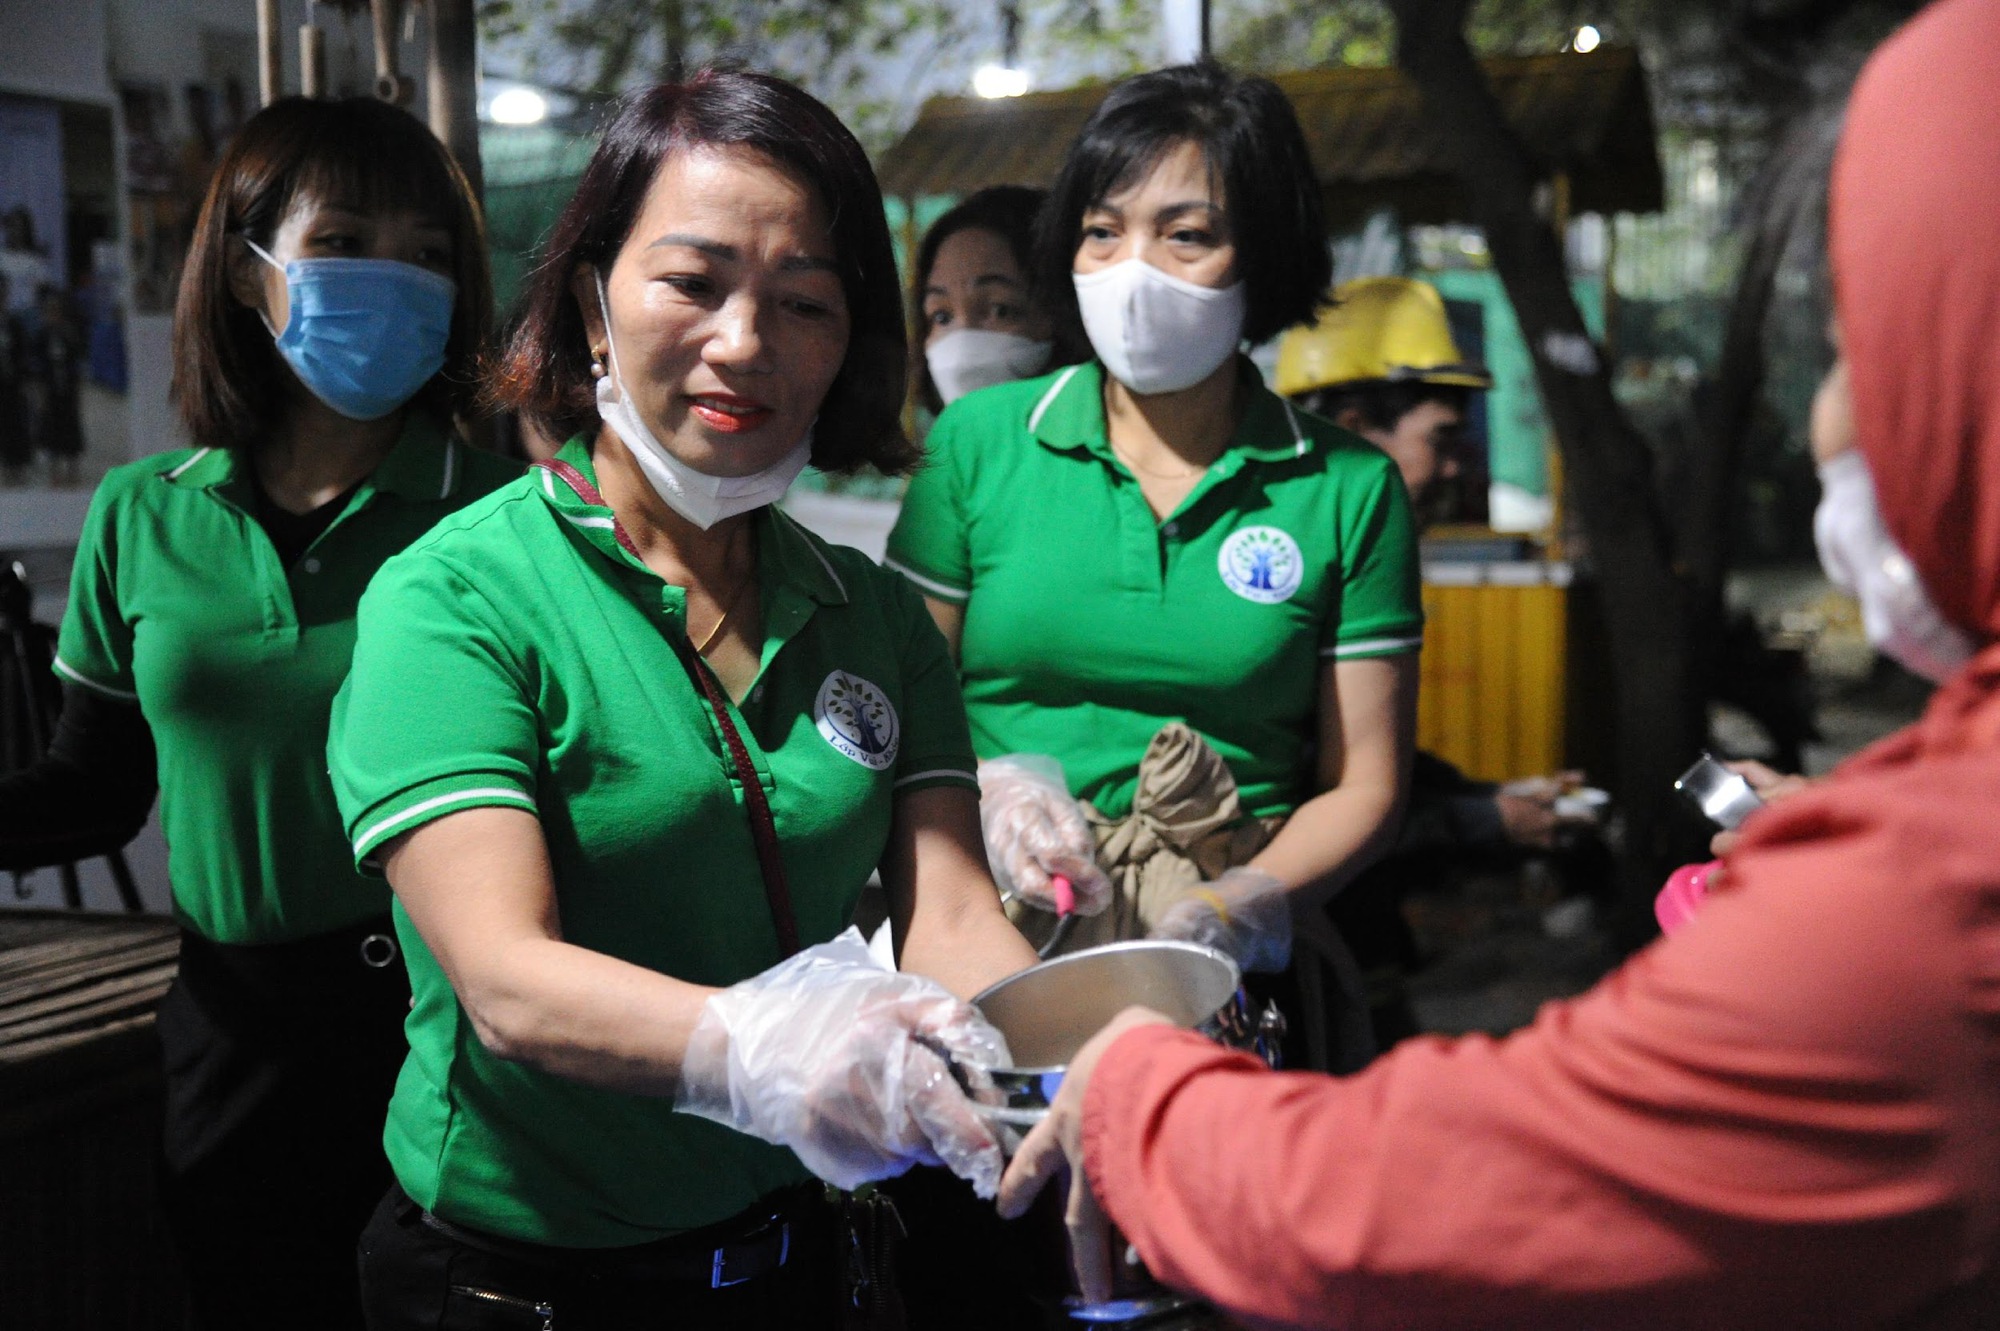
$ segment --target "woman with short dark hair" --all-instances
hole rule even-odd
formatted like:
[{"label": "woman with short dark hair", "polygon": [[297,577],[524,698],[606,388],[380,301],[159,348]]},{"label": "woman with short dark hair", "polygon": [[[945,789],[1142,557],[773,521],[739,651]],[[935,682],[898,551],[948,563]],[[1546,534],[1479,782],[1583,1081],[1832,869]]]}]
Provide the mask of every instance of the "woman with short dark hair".
[{"label": "woman with short dark hair", "polygon": [[[824,545],[774,506],[800,468],[906,470],[914,457],[898,423],[908,353],[881,194],[860,147],[825,107],[786,82],[748,72],[710,72],[638,95],[617,112],[549,242],[496,390],[566,445],[554,459],[392,562],[370,590],[329,756],[358,862],[387,874],[415,989],[410,1059],[390,1109],[387,1143],[397,1180],[363,1237],[363,1287],[375,1328],[488,1325],[530,1312],[563,1327],[830,1326],[837,1313],[836,1247],[820,1178],[848,1187],[923,1163],[945,1163],[992,1195],[1000,1152],[940,1057],[993,1066],[1005,1046],[961,999],[1035,959],[1001,912],[980,852],[973,764],[948,652],[915,593],[855,551]],[[904,972],[877,967],[848,925],[863,882],[880,868]]]},{"label": "woman with short dark hair", "polygon": [[165,1201],[201,1328],[359,1325],[353,1243],[386,1179],[381,1119],[402,1055],[408,992],[382,887],[354,872],[324,765],[329,712],[349,664],[359,595],[381,564],[447,514],[519,473],[513,464],[469,448],[460,436],[490,315],[485,242],[476,202],[444,147],[409,114],[376,100],[288,100],[260,110],[233,138],[211,181],[182,274],[174,328],[173,400],[194,446],[115,468],[98,488],[82,530],[56,662],[66,701],[49,757],[0,783],[0,857],[14,870],[101,854],[132,838],[159,792],[180,941],[179,973],[158,1014],[166,1061]]},{"label": "woman with short dark hair", "polygon": [[1096,355],[1090,362],[976,394],[943,411],[888,547],[888,561],[913,579],[958,654],[981,778],[989,855],[1028,935],[1068,948],[1145,934],[1213,942],[1253,970],[1285,965],[1293,900],[1323,900],[1374,854],[1400,800],[1411,753],[1420,614],[1415,536],[1401,482],[1379,451],[1273,395],[1238,349],[1312,317],[1331,276],[1316,181],[1291,107],[1274,85],[1205,63],[1138,76],[1114,88],[1081,132],[1052,190],[1039,227],[1038,286],[1058,326],[1080,327]]},{"label": "woman with short dark hair", "polygon": [[912,318],[922,332],[923,359],[918,376],[919,397],[933,414],[970,391],[1042,373],[1049,365],[1069,363],[1086,353],[1074,337],[1057,342],[1051,320],[1033,293],[1031,280],[1035,222],[1047,192],[1019,185],[995,185],[968,196],[932,222],[918,248],[912,291]]}]

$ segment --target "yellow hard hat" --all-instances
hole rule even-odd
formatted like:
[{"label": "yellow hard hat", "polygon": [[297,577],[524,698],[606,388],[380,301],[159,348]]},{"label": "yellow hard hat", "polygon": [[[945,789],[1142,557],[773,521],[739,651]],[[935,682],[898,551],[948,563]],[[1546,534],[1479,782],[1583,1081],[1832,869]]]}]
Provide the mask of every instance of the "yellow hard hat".
[{"label": "yellow hard hat", "polygon": [[1467,361],[1452,338],[1443,300],[1434,286],[1414,279],[1384,276],[1352,280],[1333,291],[1334,303],[1313,326],[1291,328],[1281,340],[1276,367],[1276,391],[1288,396],[1317,389],[1373,381],[1415,382],[1486,389],[1493,383],[1485,368]]}]

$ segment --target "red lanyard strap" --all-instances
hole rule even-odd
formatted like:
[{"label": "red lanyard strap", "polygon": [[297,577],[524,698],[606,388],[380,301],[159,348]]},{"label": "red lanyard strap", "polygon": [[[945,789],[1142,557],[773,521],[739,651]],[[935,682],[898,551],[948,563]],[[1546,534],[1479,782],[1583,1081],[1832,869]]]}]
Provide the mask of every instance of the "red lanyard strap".
[{"label": "red lanyard strap", "polygon": [[[684,654],[676,644],[673,649],[714,714],[745,796],[745,801],[770,913],[783,957],[788,958],[801,950],[800,936],[786,880],[774,818],[756,769],[712,671],[691,648]],[[535,464],[556,475],[587,503],[607,509],[611,508],[594,485],[567,461],[556,459]],[[638,549],[614,513],[613,534],[620,545],[638,559]]]}]

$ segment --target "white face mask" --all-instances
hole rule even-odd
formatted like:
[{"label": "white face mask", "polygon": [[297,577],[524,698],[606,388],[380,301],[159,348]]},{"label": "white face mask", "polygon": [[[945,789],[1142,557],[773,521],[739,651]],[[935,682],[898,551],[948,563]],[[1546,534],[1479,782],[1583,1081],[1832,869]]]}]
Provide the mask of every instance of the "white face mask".
[{"label": "white face mask", "polygon": [[622,376],[612,335],[602,274],[596,279],[608,350],[608,373],[596,383],[597,410],[602,421],[624,442],[657,494],[672,509],[705,531],[724,519],[775,503],[808,464],[813,436],[810,427],[795,448],[767,468],[741,477],[716,477],[700,471],[677,458],[662,445],[618,385]]},{"label": "white face mask", "polygon": [[1095,351],[1109,373],[1134,393],[1146,395],[1179,391],[1201,382],[1238,351],[1247,307],[1246,288],[1241,281],[1223,289],[1204,287],[1170,275],[1135,257],[1073,280],[1084,328]]},{"label": "white face mask", "polygon": [[1039,341],[1009,332],[965,329],[948,333],[930,345],[925,353],[928,370],[941,399],[948,404],[974,390],[1035,375],[1047,366],[1053,347],[1052,341]]},{"label": "white face mask", "polygon": [[1872,479],[1862,455],[1854,449],[1837,455],[1818,469],[1823,492],[1815,513],[1814,533],[1820,561],[1830,580],[1859,600],[1868,641],[1910,670],[1937,683],[1949,678],[1976,653],[1976,644],[1969,634],[1946,621],[1931,601],[1907,556],[1894,542],[1880,520]]}]

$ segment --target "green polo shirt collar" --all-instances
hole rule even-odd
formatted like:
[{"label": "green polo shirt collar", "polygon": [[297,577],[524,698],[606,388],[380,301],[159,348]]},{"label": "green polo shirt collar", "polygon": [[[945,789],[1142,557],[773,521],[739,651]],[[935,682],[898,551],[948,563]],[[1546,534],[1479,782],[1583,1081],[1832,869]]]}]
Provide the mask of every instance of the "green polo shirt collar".
[{"label": "green polo shirt collar", "polygon": [[[1058,375],[1030,410],[1027,426],[1040,443],[1059,452],[1082,448],[1112,461],[1102,400],[1103,369],[1095,360],[1070,367]],[[1248,394],[1248,403],[1231,442],[1212,469],[1233,473],[1243,460],[1282,461],[1307,455],[1316,445],[1302,427],[1290,403],[1268,389],[1249,358],[1237,357],[1238,375]]]},{"label": "green polo shirt collar", "polygon": [[[758,512],[759,556],[763,569],[821,606],[848,605],[849,595],[845,583],[793,520],[774,505]],[[656,575],[616,541],[616,519],[611,508],[592,504],[548,469],[538,471],[538,486],[547,503],[602,555],[657,579]],[[583,435],[568,441],[556,456],[580,472],[594,488],[599,485],[591,453]]]},{"label": "green polo shirt collar", "polygon": [[[395,444],[376,468],[365,488],[396,495],[411,502],[437,502],[461,496],[466,488],[464,447],[442,429],[434,417],[425,410],[410,412]],[[174,486],[215,491],[225,489],[247,476],[239,450],[205,446],[161,475],[162,480]]]}]

